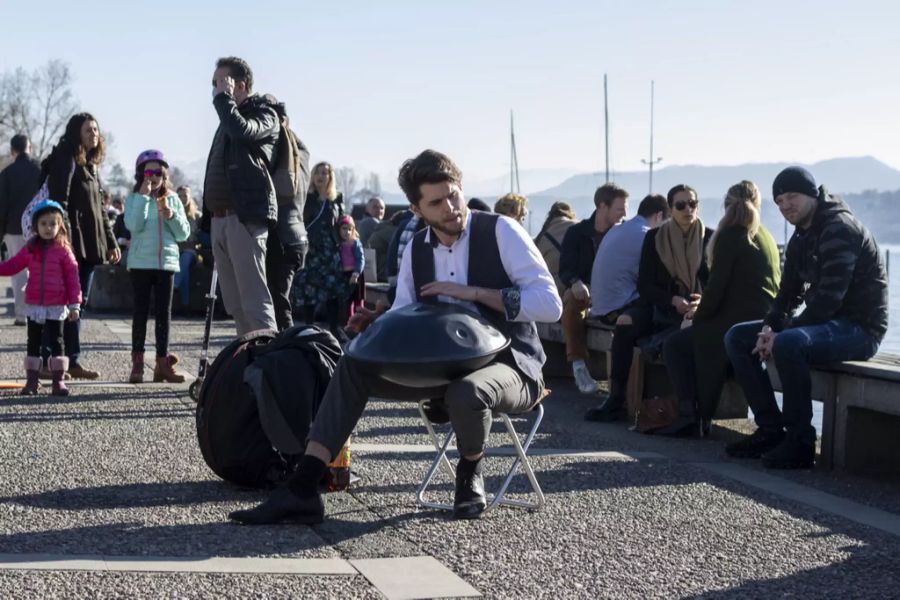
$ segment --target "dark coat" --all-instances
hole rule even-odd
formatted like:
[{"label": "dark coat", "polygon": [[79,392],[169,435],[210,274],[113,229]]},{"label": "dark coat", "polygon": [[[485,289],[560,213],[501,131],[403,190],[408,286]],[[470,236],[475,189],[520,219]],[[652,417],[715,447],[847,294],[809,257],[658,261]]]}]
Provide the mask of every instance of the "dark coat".
[{"label": "dark coat", "polygon": [[[886,333],[888,324],[888,290],[886,269],[875,239],[865,226],[855,218],[848,207],[840,198],[829,195],[824,187],[820,187],[813,221],[807,230],[797,228],[788,243],[781,285],[770,312],[765,320],[776,332],[786,328],[823,324],[833,319],[842,318],[859,325],[880,342]],[[793,318],[793,311],[803,302],[805,311]]]},{"label": "dark coat", "polygon": [[69,219],[72,249],[79,262],[94,265],[103,264],[107,259],[107,251],[118,248],[106,211],[102,205],[101,185],[98,166],[91,164],[77,165],[73,157],[75,151],[64,141],[55,147],[42,166],[47,178],[50,199],[57,201],[65,208]]},{"label": "dark coat", "polygon": [[696,374],[698,401],[702,416],[709,419],[713,416],[727,373],[729,362],[724,345],[724,334],[737,323],[762,319],[769,310],[780,283],[780,257],[776,242],[765,228],[761,226],[751,245],[744,227],[733,226],[721,229],[716,237],[708,280],[703,290],[700,304],[694,316],[692,330],[692,341],[698,367]]},{"label": "dark coat", "polygon": [[278,218],[278,209],[275,191],[269,172],[272,166],[279,135],[280,122],[274,106],[274,97],[252,95],[238,106],[232,96],[221,92],[214,97],[213,103],[221,121],[219,127],[225,134],[224,167],[231,191],[234,210],[242,223],[263,223],[274,227]]},{"label": "dark coat", "polygon": [[[672,305],[673,296],[679,295],[675,278],[670,274],[657,253],[655,243],[658,227],[647,231],[644,239],[641,254],[637,287],[641,300],[653,306],[654,322],[661,324],[673,324],[681,322],[682,317]],[[696,277],[701,287],[706,285],[709,274],[706,249],[714,230],[706,227],[703,242],[703,258]],[[697,294],[702,290],[698,289]]]},{"label": "dark coat", "polygon": [[559,262],[559,280],[565,288],[571,287],[575,281],[580,280],[590,288],[593,262],[603,234],[597,232],[594,227],[596,210],[590,217],[568,228],[563,239]]},{"label": "dark coat", "polygon": [[17,156],[14,162],[6,167],[0,174],[0,238],[3,234],[22,235],[21,224],[21,217],[26,207],[40,187],[41,183],[41,170],[39,164],[27,154],[22,153]]}]

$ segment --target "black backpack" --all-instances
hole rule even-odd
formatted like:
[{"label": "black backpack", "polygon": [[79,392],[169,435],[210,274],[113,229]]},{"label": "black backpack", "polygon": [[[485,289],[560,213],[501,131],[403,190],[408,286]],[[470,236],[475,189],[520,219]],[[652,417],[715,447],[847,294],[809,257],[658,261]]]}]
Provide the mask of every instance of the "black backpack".
[{"label": "black backpack", "polygon": [[276,336],[274,332],[258,332],[239,338],[227,346],[212,363],[200,392],[196,415],[196,422],[199,445],[206,464],[222,479],[246,487],[269,488],[285,480],[302,455],[308,431],[341,354],[340,346],[331,334],[318,328],[301,325],[289,329]]}]

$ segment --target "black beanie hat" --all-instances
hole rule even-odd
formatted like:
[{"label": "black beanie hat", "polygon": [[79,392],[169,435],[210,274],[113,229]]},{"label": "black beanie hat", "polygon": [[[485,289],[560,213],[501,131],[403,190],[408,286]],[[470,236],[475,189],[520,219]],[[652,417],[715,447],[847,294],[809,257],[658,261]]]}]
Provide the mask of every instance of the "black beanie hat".
[{"label": "black beanie hat", "polygon": [[773,200],[783,193],[800,193],[815,198],[819,195],[817,184],[812,174],[807,170],[801,167],[793,166],[785,169],[778,174],[773,183]]}]

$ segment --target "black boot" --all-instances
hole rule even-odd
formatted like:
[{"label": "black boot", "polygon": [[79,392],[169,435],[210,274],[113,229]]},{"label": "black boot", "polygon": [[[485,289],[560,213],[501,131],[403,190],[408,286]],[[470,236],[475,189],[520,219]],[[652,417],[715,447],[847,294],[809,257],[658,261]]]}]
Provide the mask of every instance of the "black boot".
[{"label": "black boot", "polygon": [[618,420],[625,416],[625,397],[626,384],[614,380],[610,380],[610,394],[599,405],[588,410],[585,415],[584,419],[588,421],[599,422],[613,422]]},{"label": "black boot", "polygon": [[304,524],[318,524],[324,520],[324,504],[317,488],[318,483],[322,478],[327,467],[321,460],[305,455],[300,461],[297,470],[285,486],[278,488],[262,503],[251,509],[235,511],[229,514],[229,518],[240,523],[249,525],[272,524],[287,521]]},{"label": "black boot", "polygon": [[725,449],[727,455],[737,458],[758,458],[763,454],[773,449],[779,445],[785,436],[784,430],[770,430],[758,429],[753,434],[740,441],[727,445]]},{"label": "black boot", "polygon": [[775,469],[808,469],[814,467],[815,455],[815,437],[810,441],[806,435],[797,435],[790,430],[781,442],[773,449],[761,455],[763,467]]},{"label": "black boot", "polygon": [[483,457],[475,461],[471,461],[461,457],[457,467],[453,516],[457,519],[472,519],[479,518],[486,508],[486,498],[482,473],[483,469]]}]

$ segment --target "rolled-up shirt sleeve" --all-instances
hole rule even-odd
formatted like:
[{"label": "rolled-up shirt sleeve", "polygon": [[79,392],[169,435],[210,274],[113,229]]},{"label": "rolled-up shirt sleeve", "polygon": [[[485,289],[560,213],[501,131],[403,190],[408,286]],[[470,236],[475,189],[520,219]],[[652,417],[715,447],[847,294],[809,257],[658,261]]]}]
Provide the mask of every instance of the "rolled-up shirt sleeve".
[{"label": "rolled-up shirt sleeve", "polygon": [[562,303],[554,281],[540,252],[525,230],[510,218],[501,216],[497,221],[495,232],[503,266],[513,286],[502,290],[501,293],[508,321],[525,322],[555,322],[560,319],[562,311]]}]

